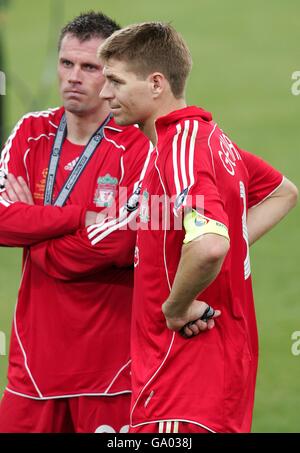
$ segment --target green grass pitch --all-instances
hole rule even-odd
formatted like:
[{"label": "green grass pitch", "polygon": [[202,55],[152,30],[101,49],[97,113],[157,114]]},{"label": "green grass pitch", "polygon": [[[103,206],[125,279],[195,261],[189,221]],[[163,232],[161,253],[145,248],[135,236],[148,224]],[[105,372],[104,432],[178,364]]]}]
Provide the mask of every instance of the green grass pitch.
[{"label": "green grass pitch", "polygon": [[[215,119],[234,141],[242,147],[262,156],[300,186],[299,127],[300,97],[292,94],[292,73],[300,69],[299,51],[300,31],[299,26],[300,4],[294,0],[274,0],[243,2],[236,0],[186,0],[182,2],[166,1],[125,0],[87,0],[83,2],[79,0],[10,0],[7,10],[0,12],[0,31],[5,54],[5,70],[7,78],[5,127],[8,131],[22,114],[33,109],[41,109],[59,104],[55,82],[56,38],[60,25],[83,10],[100,8],[123,25],[135,22],[150,20],[170,21],[185,37],[191,49],[194,64],[187,91],[188,103],[202,106],[213,113]],[[260,340],[260,357],[253,427],[253,432],[300,432],[299,410],[300,404],[300,357],[291,354],[292,332],[300,330],[300,285],[299,272],[300,250],[297,233],[299,222],[299,208],[296,208],[278,227],[252,248],[252,271]],[[0,248],[0,341],[5,336],[6,342],[0,349],[0,393],[5,388],[9,336],[20,274],[20,251]]]}]

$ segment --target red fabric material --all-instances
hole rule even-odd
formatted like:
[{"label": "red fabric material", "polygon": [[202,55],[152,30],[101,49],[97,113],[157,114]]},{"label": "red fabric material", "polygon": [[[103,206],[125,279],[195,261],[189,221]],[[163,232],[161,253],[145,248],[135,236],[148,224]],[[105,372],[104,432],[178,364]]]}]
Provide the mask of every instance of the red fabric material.
[{"label": "red fabric material", "polygon": [[130,395],[122,395],[111,397],[87,397],[67,398],[47,400],[34,400],[17,396],[6,391],[0,403],[0,433],[101,433],[128,432],[129,417]]},{"label": "red fabric material", "polygon": [[172,421],[164,421],[166,422],[158,423],[160,422],[146,424],[141,426],[131,427],[130,426],[129,433],[140,434],[146,433],[157,434],[161,434],[165,433],[177,435],[176,434],[190,433],[199,434],[206,434],[210,433],[210,431],[201,426],[194,423],[190,423],[186,422],[178,421],[178,425],[175,425],[176,422]]},{"label": "red fabric material", "polygon": [[[250,203],[260,201],[280,184],[283,176],[260,159],[237,148],[216,124],[211,121],[211,115],[195,107],[189,107],[170,114],[157,121],[158,142],[144,179],[141,194],[140,227],[138,233],[135,257],[136,268],[132,326],[132,374],[133,380],[132,425],[164,419],[179,419],[195,421],[219,432],[248,432],[251,426],[258,353],[258,342],[247,244],[245,234],[246,212]],[[185,233],[180,215],[185,205],[197,207],[197,196],[204,197],[204,215],[227,225],[231,239],[230,250],[226,257],[221,272],[213,283],[197,298],[222,311],[214,329],[187,340],[167,329],[161,306],[168,297],[180,258]],[[158,209],[153,201],[155,197],[161,201]],[[149,227],[154,220],[158,228]],[[170,205],[165,201],[171,199]]]},{"label": "red fabric material", "polygon": [[[119,211],[138,180],[149,148],[149,143],[136,127],[119,128],[112,119],[104,130],[105,137],[73,189],[64,208],[43,207],[45,183],[52,144],[63,110],[59,109],[27,115],[17,125],[2,152],[0,170],[23,176],[30,186],[36,205],[31,207],[24,205],[18,212],[19,231],[15,227],[8,214],[17,204],[7,207],[1,206],[0,238],[5,245],[11,245],[11,239],[25,246],[23,274],[13,326],[9,359],[8,388],[25,396],[42,397],[58,397],[109,393],[113,394],[130,390],[130,366],[129,339],[133,277],[133,256],[136,233],[130,229],[120,229],[119,223],[114,230],[107,225],[98,233],[96,227],[86,228],[81,223],[80,214],[88,209],[99,211],[112,208],[112,217],[119,217]],[[83,148],[65,141],[62,150],[54,191],[55,198],[67,178]],[[107,196],[115,200],[111,207],[106,207]],[[73,210],[76,214],[76,222],[70,217]],[[5,240],[7,230],[10,235],[10,240]],[[54,217],[59,214],[56,228]]]}]

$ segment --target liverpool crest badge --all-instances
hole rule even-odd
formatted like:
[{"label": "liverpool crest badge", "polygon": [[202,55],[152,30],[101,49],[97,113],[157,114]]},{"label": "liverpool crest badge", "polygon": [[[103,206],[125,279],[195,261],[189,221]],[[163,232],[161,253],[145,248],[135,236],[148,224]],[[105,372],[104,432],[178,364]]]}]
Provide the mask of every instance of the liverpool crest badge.
[{"label": "liverpool crest badge", "polygon": [[104,176],[98,178],[97,183],[98,185],[95,194],[94,198],[94,202],[97,207],[111,207],[115,198],[117,191],[118,179],[113,177],[109,173]]}]

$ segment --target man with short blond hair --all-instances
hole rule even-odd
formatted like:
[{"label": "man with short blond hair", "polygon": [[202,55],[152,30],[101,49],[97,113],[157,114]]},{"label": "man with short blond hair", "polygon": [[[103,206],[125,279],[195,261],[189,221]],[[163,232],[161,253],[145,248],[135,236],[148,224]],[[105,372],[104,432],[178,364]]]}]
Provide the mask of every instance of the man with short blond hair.
[{"label": "man with short blond hair", "polygon": [[[135,281],[132,326],[132,379],[133,391],[131,415],[131,432],[250,432],[251,426],[258,353],[257,331],[252,291],[249,246],[279,222],[297,202],[297,191],[295,186],[267,163],[235,145],[213,120],[210,113],[197,107],[187,107],[184,95],[185,83],[191,67],[190,53],[181,36],[170,25],[158,22],[131,25],[113,34],[98,50],[106,79],[101,95],[109,104],[116,123],[122,126],[137,123],[155,146],[142,184],[140,204],[140,223],[135,254]],[[157,228],[151,228],[152,216],[158,213]],[[155,199],[164,200],[157,211]],[[181,229],[176,228],[178,218],[182,218]]]}]

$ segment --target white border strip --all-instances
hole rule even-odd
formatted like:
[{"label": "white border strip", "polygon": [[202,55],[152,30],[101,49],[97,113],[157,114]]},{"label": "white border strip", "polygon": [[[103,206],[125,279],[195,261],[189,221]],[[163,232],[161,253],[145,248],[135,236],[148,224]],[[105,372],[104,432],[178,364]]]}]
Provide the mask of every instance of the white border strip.
[{"label": "white border strip", "polygon": [[131,394],[131,390],[125,390],[120,392],[112,393],[87,393],[89,392],[78,394],[70,394],[55,396],[50,396],[36,397],[18,392],[13,390],[8,387],[4,390],[18,396],[23,397],[34,400],[51,400],[63,398],[69,398],[87,396],[93,396],[110,397],[117,396],[125,394]]},{"label": "white border strip", "polygon": [[131,214],[122,221],[108,229],[91,241],[91,244],[94,245],[101,241],[103,239],[114,231],[119,229],[124,226],[128,223],[135,217],[136,217],[137,213],[136,211],[133,211]]},{"label": "white border strip", "polygon": [[211,141],[212,136],[215,131],[217,127],[217,124],[215,124],[213,129],[209,136],[208,141],[208,146],[210,150],[211,157],[213,169],[215,178],[216,178],[216,173],[215,169],[213,153],[212,148],[210,143]]},{"label": "white border strip", "polygon": [[176,128],[177,130],[177,134],[174,136],[173,141],[172,147],[173,149],[173,163],[174,179],[176,190],[177,195],[179,195],[181,192],[179,177],[178,170],[177,155],[178,149],[177,147],[178,143],[178,139],[181,132],[181,128],[180,124],[177,124]]},{"label": "white border strip", "polygon": [[189,184],[189,189],[193,186],[195,182],[194,171],[194,160],[195,146],[196,136],[197,138],[198,126],[199,124],[197,120],[194,120],[193,125],[193,129],[190,144],[189,166],[189,175],[190,179]]},{"label": "white border strip", "polygon": [[[168,357],[172,347],[175,337],[175,332],[173,332],[171,342],[168,350],[165,357],[162,362],[161,364],[156,371],[148,381],[142,389],[139,394],[132,408],[130,415],[130,423],[132,426],[136,426],[134,425],[132,425],[132,419],[133,413],[138,402],[146,388],[149,385],[159,372],[160,370],[163,366]],[[143,424],[147,424],[148,422],[147,423],[143,423]],[[137,426],[139,426],[139,425],[135,425]]]},{"label": "white border strip", "polygon": [[190,125],[190,121],[186,119],[185,123],[183,135],[181,143],[180,154],[180,163],[182,179],[182,187],[183,189],[187,187],[188,187],[187,177],[186,166],[186,143]]},{"label": "white border strip", "polygon": [[123,370],[126,369],[131,362],[131,360],[129,360],[117,373],[107,388],[104,393],[107,394],[109,390],[110,390],[114,383],[117,379]]},{"label": "white border strip", "polygon": [[260,205],[261,204],[270,197],[272,196],[272,194],[278,190],[285,180],[285,176],[283,176],[282,180],[279,185],[266,196],[259,202],[255,205],[251,206],[248,210],[256,207]]},{"label": "white border strip", "polygon": [[212,433],[217,433],[216,431],[201,423],[193,420],[181,419],[182,418],[178,418],[174,419],[163,419],[153,420],[141,423],[135,424],[136,425],[130,424],[130,427],[135,428],[141,426],[150,425],[148,424],[158,423],[163,429],[163,423],[174,422],[182,422],[187,423],[194,424],[203,428]]},{"label": "white border strip", "polygon": [[[25,368],[29,376],[32,383],[40,398],[44,397],[43,396],[36,383],[29,368],[27,361],[27,356],[24,348],[19,335],[17,325],[17,316],[18,300],[17,298],[16,308],[15,306],[14,323],[14,328],[16,336],[24,358],[24,362]],[[21,288],[26,269],[27,262],[28,262],[29,253],[28,251],[26,257],[25,261],[21,280],[20,287]]]}]

